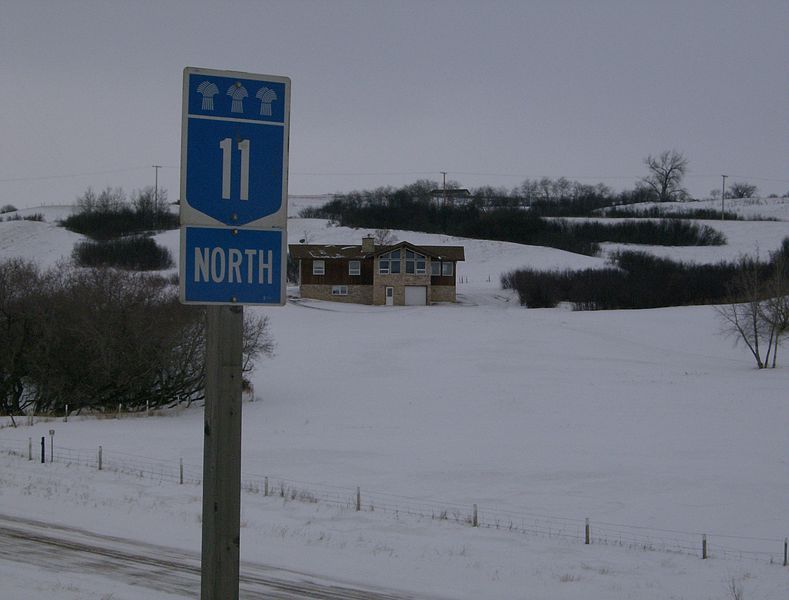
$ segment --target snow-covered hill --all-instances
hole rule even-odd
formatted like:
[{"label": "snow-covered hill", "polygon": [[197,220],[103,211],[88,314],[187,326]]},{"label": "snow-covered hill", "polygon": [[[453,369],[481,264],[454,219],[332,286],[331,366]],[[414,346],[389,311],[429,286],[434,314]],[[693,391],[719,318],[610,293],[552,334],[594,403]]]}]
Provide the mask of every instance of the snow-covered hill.
[{"label": "snow-covered hill", "polygon": [[[260,484],[267,475],[273,488],[282,480],[315,497],[351,498],[360,485],[366,508],[361,512],[328,502],[291,501],[246,492],[243,499],[242,558],[249,560],[444,598],[519,598],[606,599],[725,598],[733,578],[750,599],[782,598],[789,587],[789,571],[769,561],[782,559],[782,540],[789,532],[784,510],[789,493],[789,367],[757,372],[747,352],[724,339],[712,307],[596,312],[522,309],[500,292],[499,273],[516,267],[581,268],[604,265],[606,261],[551,249],[396,231],[397,238],[417,243],[464,243],[467,260],[459,269],[461,305],[423,307],[373,307],[306,301],[270,309],[247,308],[270,316],[277,356],[260,364],[252,379],[258,400],[244,405],[243,476]],[[200,548],[200,487],[82,467],[48,464],[0,455],[0,514],[54,521],[107,534],[184,548]],[[100,444],[108,455],[131,464],[185,463],[198,469],[202,455],[202,411],[197,407],[158,417],[37,422],[33,427],[0,428],[0,447],[23,448],[55,428],[55,445],[93,457]],[[127,585],[107,577],[82,575],[70,588],[50,570],[34,595],[23,595],[35,575],[0,559],[4,589],[15,589],[14,598],[134,598]],[[67,256],[75,237],[46,223],[0,222],[0,257],[21,255],[47,263],[56,254]],[[782,223],[723,223],[731,245],[720,253],[753,252],[757,240],[762,254],[774,249]],[[328,226],[323,220],[289,219],[290,240],[309,238],[310,243],[358,243],[366,231]],[[489,527],[476,529],[453,521],[453,512],[465,518],[475,503]],[[709,260],[705,248],[665,250],[671,255]],[[701,533],[708,533],[713,559],[700,561]],[[589,547],[581,542],[586,517],[598,535]],[[167,232],[157,239],[177,253],[178,232]],[[180,597],[145,592],[146,599]]]}]

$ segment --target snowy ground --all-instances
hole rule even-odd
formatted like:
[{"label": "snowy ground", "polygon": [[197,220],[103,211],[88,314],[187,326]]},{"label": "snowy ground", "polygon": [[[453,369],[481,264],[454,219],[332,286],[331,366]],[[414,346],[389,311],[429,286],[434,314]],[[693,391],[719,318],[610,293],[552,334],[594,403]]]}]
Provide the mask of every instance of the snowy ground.
[{"label": "snowy ground", "polygon": [[[302,301],[267,311],[277,345],[275,358],[262,362],[253,378],[258,401],[244,404],[243,467],[245,481],[260,484],[269,476],[274,495],[245,491],[242,512],[242,558],[246,561],[435,598],[645,598],[731,598],[732,578],[748,600],[786,598],[789,570],[769,561],[782,561],[783,539],[789,532],[785,511],[789,490],[789,368],[756,372],[747,353],[719,335],[719,325],[710,306],[637,311],[581,312],[523,309],[498,287],[499,273],[519,266],[577,268],[600,266],[606,261],[546,248],[395,232],[412,243],[464,243],[468,260],[459,268],[461,305],[424,307],[373,307]],[[0,448],[17,448],[24,456],[0,455],[0,515],[48,521],[122,538],[196,551],[200,540],[200,486],[155,476],[158,467],[139,467],[144,476],[59,463],[42,465],[26,459],[28,438],[39,439],[55,428],[55,445],[90,464],[99,445],[117,465],[176,465],[182,457],[189,473],[200,473],[203,411],[196,407],[150,418],[52,420],[0,430]],[[3,557],[1,598],[173,598],[103,576],[33,569]],[[46,262],[59,253],[67,257],[74,238],[43,223],[28,223],[24,236],[15,232],[21,223],[0,223],[0,258],[20,254]],[[762,254],[774,249],[787,232],[786,222],[708,223],[724,227],[730,243],[720,254],[752,253],[755,239]],[[358,243],[365,231],[326,226],[324,221],[290,219],[289,239],[309,238],[310,243]],[[708,248],[673,249],[664,252],[708,262]],[[300,492],[301,501],[278,497],[279,481]],[[709,535],[711,560],[699,560],[702,532]],[[484,527],[472,528],[465,522],[476,503]],[[158,235],[159,242],[177,250],[177,232]],[[583,523],[589,517],[594,544],[583,545]],[[352,510],[357,485],[362,489],[363,511]],[[15,251],[10,236],[26,241]]]}]

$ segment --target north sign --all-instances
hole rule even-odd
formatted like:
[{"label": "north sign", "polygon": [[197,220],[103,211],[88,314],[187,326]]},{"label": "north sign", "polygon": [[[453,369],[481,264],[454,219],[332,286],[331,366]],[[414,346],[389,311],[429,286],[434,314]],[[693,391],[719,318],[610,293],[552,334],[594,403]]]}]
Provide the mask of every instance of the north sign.
[{"label": "north sign", "polygon": [[209,304],[258,304],[279,305],[283,303],[283,286],[285,263],[283,252],[283,232],[276,230],[212,228],[189,226],[182,229],[182,245],[184,249],[181,279],[184,298],[190,303]]}]

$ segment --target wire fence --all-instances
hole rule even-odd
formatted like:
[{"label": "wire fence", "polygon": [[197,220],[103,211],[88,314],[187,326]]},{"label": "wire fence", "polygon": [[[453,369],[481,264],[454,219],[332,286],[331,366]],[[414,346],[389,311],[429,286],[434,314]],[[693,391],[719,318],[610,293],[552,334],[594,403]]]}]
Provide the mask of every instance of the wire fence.
[{"label": "wire fence", "polygon": [[[590,522],[587,518],[572,518],[534,513],[510,511],[444,501],[435,502],[407,496],[297,480],[277,476],[244,472],[240,486],[246,493],[297,501],[329,505],[352,511],[380,512],[389,515],[452,522],[460,525],[564,541],[568,543],[613,546],[639,551],[656,551],[710,558],[749,560],[787,566],[787,538],[771,538],[736,535],[712,531],[683,531],[601,521]],[[0,443],[0,452],[29,460],[87,467],[167,483],[200,485],[202,481],[202,465],[184,463],[182,459],[166,461],[115,451],[109,452],[100,447],[93,451],[50,446],[21,441],[7,441]]]}]

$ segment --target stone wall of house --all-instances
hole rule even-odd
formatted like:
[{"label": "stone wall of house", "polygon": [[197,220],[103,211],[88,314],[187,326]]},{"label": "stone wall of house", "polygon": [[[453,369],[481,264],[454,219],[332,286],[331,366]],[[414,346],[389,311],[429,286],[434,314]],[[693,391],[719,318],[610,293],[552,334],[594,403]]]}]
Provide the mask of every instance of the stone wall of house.
[{"label": "stone wall of house", "polygon": [[427,303],[429,304],[433,301],[431,297],[430,274],[404,274],[406,273],[384,275],[376,273],[373,288],[373,304],[378,305],[382,305],[386,304],[385,287],[394,287],[394,305],[405,305],[405,286],[427,286]]},{"label": "stone wall of house", "polygon": [[331,301],[364,304],[373,304],[373,290],[372,286],[358,285],[360,286],[348,285],[348,295],[332,295],[332,285],[305,284],[300,286],[301,294],[301,298],[306,298]]},{"label": "stone wall of house", "polygon": [[430,302],[456,302],[456,286],[443,286],[433,285],[429,290]]}]

